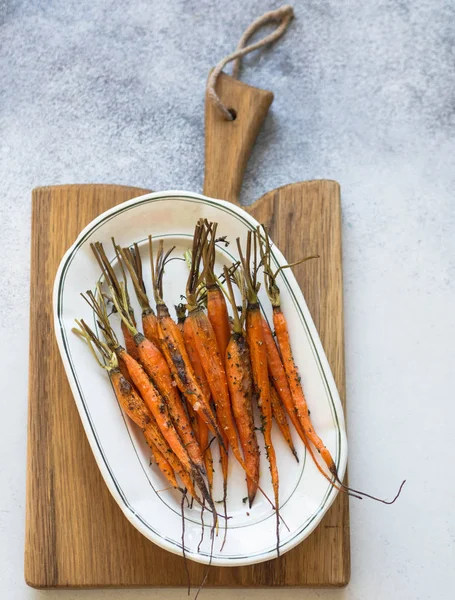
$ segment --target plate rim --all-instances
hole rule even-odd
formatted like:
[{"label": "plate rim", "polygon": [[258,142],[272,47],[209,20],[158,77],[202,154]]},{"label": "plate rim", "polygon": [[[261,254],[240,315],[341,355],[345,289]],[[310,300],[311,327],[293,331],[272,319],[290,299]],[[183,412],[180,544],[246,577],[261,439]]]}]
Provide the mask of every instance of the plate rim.
[{"label": "plate rim", "polygon": [[[59,293],[62,275],[69,258],[83,242],[87,234],[95,232],[100,223],[124,210],[147,200],[155,200],[190,199],[220,206],[253,225],[259,225],[256,219],[241,207],[226,201],[183,190],[165,190],[157,192],[150,192],[123,202],[105,211],[96,217],[83,228],[61,259],[54,281],[53,294],[53,311],[54,331],[67,378],[92,451],[106,485],[125,516],[136,529],[149,540],[166,550],[181,556],[182,547],[176,547],[165,538],[144,525],[132,508],[127,503],[113,481],[102,452],[85,411],[81,394],[74,376],[65,345],[59,311]],[[309,336],[316,349],[329,392],[332,397],[336,417],[339,422],[340,448],[338,460],[340,477],[343,478],[347,465],[348,452],[344,411],[338,391],[320,339],[301,289],[293,273],[290,271],[285,275],[289,286],[292,290],[307,327]],[[314,531],[338,495],[338,491],[333,487],[327,492],[324,506],[313,514],[309,525],[287,542],[282,554],[286,553],[298,545]],[[257,556],[253,560],[246,558],[223,558],[216,556],[210,561],[213,566],[231,567],[257,564],[276,558],[276,551],[271,550]],[[209,564],[209,558],[185,548],[186,557],[201,564]],[[273,243],[273,252],[278,261],[285,264],[286,260],[277,246]]]}]

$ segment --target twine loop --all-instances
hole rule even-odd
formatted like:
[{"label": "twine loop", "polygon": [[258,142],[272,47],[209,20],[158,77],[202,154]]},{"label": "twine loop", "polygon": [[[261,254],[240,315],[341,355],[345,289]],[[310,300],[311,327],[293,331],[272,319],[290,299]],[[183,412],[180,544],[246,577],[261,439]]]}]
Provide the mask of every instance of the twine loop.
[{"label": "twine loop", "polygon": [[[293,6],[285,5],[275,10],[269,11],[257,19],[246,29],[238,43],[236,50],[222,59],[213,70],[208,80],[207,87],[207,92],[210,99],[222,117],[226,120],[230,121],[234,119],[232,112],[224,105],[216,92],[216,83],[219,76],[225,66],[230,62],[234,61],[232,76],[238,78],[241,65],[241,59],[246,55],[265,46],[273,43],[283,35],[294,16]],[[271,23],[278,23],[276,29],[262,39],[250,45],[246,45],[251,36],[265,25]]]}]

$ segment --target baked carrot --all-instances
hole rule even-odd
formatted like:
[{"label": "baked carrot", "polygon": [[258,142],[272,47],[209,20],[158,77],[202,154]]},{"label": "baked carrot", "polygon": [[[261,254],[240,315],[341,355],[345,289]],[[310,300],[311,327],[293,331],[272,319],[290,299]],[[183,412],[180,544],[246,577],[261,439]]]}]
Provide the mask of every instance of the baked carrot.
[{"label": "baked carrot", "polygon": [[239,238],[237,238],[237,245],[245,279],[247,303],[246,314],[246,333],[251,359],[253,379],[261,416],[261,427],[264,437],[266,453],[269,462],[276,509],[276,521],[277,553],[279,556],[279,478],[275,451],[272,440],[272,408],[270,394],[270,385],[268,373],[267,356],[262,327],[262,317],[257,295],[260,285],[257,280],[257,246],[256,235],[252,236],[251,231],[248,231],[245,256],[243,253]]},{"label": "baked carrot", "polygon": [[209,429],[218,439],[222,446],[223,442],[213,410],[204,395],[199,385],[188,355],[180,328],[173,320],[163,299],[162,281],[166,262],[173,248],[164,254],[162,239],[160,242],[155,265],[153,258],[152,239],[149,235],[149,245],[152,273],[152,282],[156,305],[158,321],[158,330],[160,341],[160,347],[162,351],[180,390],[197,414],[201,416]]},{"label": "baked carrot", "polygon": [[299,463],[299,459],[293,442],[291,433],[285,411],[272,381],[270,381],[270,394],[272,409],[272,415],[282,435],[295,458]]},{"label": "baked carrot", "polygon": [[[120,282],[106,254],[103,246],[99,241],[94,244],[89,244],[101,269],[106,285],[113,287],[117,294],[120,295]],[[127,327],[126,327],[122,321],[121,327],[127,352],[137,360],[138,356],[134,341]],[[118,263],[122,272],[124,289],[129,311],[132,319],[135,324],[134,314],[130,304],[125,274],[114,240],[112,240]]]},{"label": "baked carrot", "polygon": [[142,324],[144,336],[156,345],[159,345],[158,330],[158,324],[157,317],[150,304],[143,279],[142,261],[138,245],[136,243],[130,248],[117,248],[130,274],[138,301],[141,307],[142,313]]},{"label": "baked carrot", "polygon": [[286,412],[299,436],[309,452],[321,474],[331,482],[331,479],[320,465],[315,456],[311,445],[307,439],[297,416],[294,406],[286,375],[277,347],[274,341],[272,333],[268,324],[264,317],[262,317],[263,334],[267,352],[267,356],[268,368],[270,379]]},{"label": "baked carrot", "polygon": [[[199,273],[199,267],[201,262],[202,254],[207,235],[202,224],[198,222],[195,229],[193,240],[192,263],[188,280],[186,294],[188,315],[184,325],[190,329],[193,337],[194,344],[205,373],[216,409],[217,418],[223,433],[228,440],[235,457],[245,469],[245,464],[241,454],[230,403],[229,393],[224,363],[221,357],[215,333],[207,315],[197,302],[197,292],[200,281],[205,275]],[[216,223],[212,232],[214,236],[216,229]]]},{"label": "baked carrot", "polygon": [[330,452],[315,430],[311,421],[309,410],[299,374],[293,356],[287,322],[281,308],[280,290],[276,282],[277,275],[283,268],[290,267],[315,257],[311,256],[295,263],[280,267],[274,273],[271,266],[271,254],[270,241],[264,227],[265,236],[262,236],[259,227],[256,234],[261,250],[261,261],[263,265],[265,286],[273,309],[273,320],[276,338],[280,353],[282,362],[291,394],[295,412],[305,436],[314,446],[337,483],[348,493],[355,495],[359,494],[386,504],[393,504],[400,494],[405,481],[402,482],[394,499],[387,501],[344,485],[339,477],[335,462]]},{"label": "baked carrot", "polygon": [[216,227],[215,226],[205,252],[204,253],[205,285],[207,292],[207,315],[214,330],[220,354],[224,362],[226,355],[226,349],[231,336],[229,317],[225,298],[214,272],[216,249],[215,239]]},{"label": "baked carrot", "polygon": [[[186,325],[186,318],[183,324],[183,337],[185,346],[187,350],[190,361],[195,373],[196,378],[207,401],[210,405],[211,396],[210,389],[204,371],[194,344],[192,328]],[[198,433],[197,433],[199,445],[204,456],[206,471],[210,489],[213,485],[213,460],[211,450],[209,446],[209,431],[207,425],[200,416],[196,415]],[[187,408],[190,408],[190,403]],[[226,446],[226,439],[224,441]]]},{"label": "baked carrot", "polygon": [[229,298],[233,311],[233,331],[226,349],[226,372],[232,409],[238,432],[245,462],[248,471],[254,477],[247,476],[247,485],[249,505],[251,507],[257,492],[259,478],[260,456],[258,444],[256,436],[252,404],[253,385],[249,349],[243,330],[244,312],[239,316],[229,272],[225,266],[225,279],[228,290]]}]

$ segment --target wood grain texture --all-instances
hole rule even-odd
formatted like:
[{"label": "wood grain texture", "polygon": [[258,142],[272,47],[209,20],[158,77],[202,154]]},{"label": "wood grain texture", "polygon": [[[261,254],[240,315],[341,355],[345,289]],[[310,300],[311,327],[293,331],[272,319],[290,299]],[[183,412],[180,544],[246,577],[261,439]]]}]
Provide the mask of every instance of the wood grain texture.
[{"label": "wood grain texture", "polygon": [[206,99],[205,114],[205,161],[204,194],[214,198],[224,199],[238,205],[241,185],[245,168],[258,133],[273,100],[273,93],[268,91],[249,86],[221,72],[217,82],[217,92],[224,105],[235,111],[236,117],[234,121],[227,121],[221,117],[210,101]]},{"label": "wood grain texture", "polygon": [[[33,193],[30,361],[25,566],[25,577],[28,584],[39,588],[84,587],[186,586],[182,559],[155,546],[135,530],[123,515],[104,484],[85,436],[60,358],[53,332],[51,297],[54,277],[62,255],[85,225],[103,211],[146,190],[108,185],[76,185],[36,189]],[[343,401],[345,396],[341,252],[341,224],[339,188],[335,182],[317,181],[289,185],[267,194],[249,209],[256,218],[270,227],[271,236],[290,261],[316,251],[321,258],[296,267],[296,274],[320,334]],[[314,533],[298,547],[279,559],[250,567],[210,569],[208,586],[343,586],[349,581],[350,567],[348,506],[347,498],[340,495]],[[199,583],[204,573],[204,566],[189,562],[192,583]]]}]

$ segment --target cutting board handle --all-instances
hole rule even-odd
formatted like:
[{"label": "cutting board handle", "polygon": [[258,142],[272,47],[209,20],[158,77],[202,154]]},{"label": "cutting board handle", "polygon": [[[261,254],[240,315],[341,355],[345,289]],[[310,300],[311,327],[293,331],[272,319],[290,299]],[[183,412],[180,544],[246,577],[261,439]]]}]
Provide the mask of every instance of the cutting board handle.
[{"label": "cutting board handle", "polygon": [[205,108],[205,157],[204,194],[215,198],[227,200],[235,204],[239,204],[239,196],[245,168],[255,141],[273,99],[273,92],[252,87],[225,74],[221,73],[217,81],[217,93],[224,104],[232,111],[235,119],[231,121],[225,120],[219,113],[206,93]]}]

